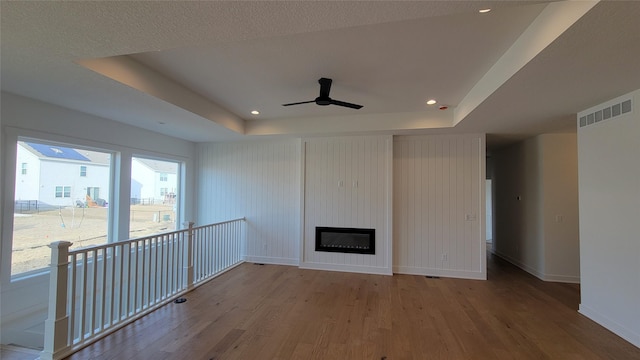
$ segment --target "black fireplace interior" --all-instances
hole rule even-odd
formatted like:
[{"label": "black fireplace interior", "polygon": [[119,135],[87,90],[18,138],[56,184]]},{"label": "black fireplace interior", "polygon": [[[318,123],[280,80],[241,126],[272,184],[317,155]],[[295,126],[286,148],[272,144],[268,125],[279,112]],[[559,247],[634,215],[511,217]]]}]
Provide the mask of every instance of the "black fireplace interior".
[{"label": "black fireplace interior", "polygon": [[323,227],[316,227],[316,243],[315,250],[319,251],[349,253],[368,254],[375,254],[375,229],[347,228]]}]

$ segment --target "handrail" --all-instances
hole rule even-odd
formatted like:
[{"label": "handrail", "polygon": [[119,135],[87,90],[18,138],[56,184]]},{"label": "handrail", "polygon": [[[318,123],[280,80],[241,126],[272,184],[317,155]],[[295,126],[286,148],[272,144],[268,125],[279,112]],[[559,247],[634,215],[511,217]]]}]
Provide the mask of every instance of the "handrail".
[{"label": "handrail", "polygon": [[155,237],[168,236],[181,233],[185,233],[189,231],[189,229],[183,229],[179,230],[151,235],[130,239],[124,240],[98,245],[92,245],[80,248],[74,249],[69,249],[69,254],[75,254],[97,250],[100,250],[112,247],[115,245],[124,245],[133,243],[147,239]]},{"label": "handrail", "polygon": [[72,243],[64,241],[50,243],[52,251],[48,317],[45,323],[45,342],[41,359],[61,359],[109,334],[221,274],[242,263],[246,231],[244,226],[246,218],[236,219],[195,227],[193,222],[185,229],[73,250],[69,249]]},{"label": "handrail", "polygon": [[[123,244],[132,243],[137,241],[146,239],[152,237],[165,236],[169,236],[174,234],[181,233],[189,231],[189,228],[185,229],[182,229],[151,235],[144,236],[125,240],[117,241],[116,242],[98,245],[92,245],[76,249],[70,249],[68,254],[78,253],[86,251],[97,250],[108,248],[115,244]],[[193,230],[196,230],[212,226],[222,225],[239,221],[246,221],[246,217],[242,217],[234,219],[195,227],[193,227]]]},{"label": "handrail", "polygon": [[222,225],[229,223],[241,221],[246,221],[246,217],[243,217],[235,219],[214,223],[208,225],[204,225],[192,228],[195,230],[211,226]]}]

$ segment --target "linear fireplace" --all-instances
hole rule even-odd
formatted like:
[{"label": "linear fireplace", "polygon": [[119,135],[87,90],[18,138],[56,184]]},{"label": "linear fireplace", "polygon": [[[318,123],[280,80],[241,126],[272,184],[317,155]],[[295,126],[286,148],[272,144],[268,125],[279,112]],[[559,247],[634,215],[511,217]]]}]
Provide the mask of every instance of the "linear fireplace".
[{"label": "linear fireplace", "polygon": [[316,242],[315,251],[367,254],[375,254],[375,229],[349,228],[321,227],[316,227]]}]

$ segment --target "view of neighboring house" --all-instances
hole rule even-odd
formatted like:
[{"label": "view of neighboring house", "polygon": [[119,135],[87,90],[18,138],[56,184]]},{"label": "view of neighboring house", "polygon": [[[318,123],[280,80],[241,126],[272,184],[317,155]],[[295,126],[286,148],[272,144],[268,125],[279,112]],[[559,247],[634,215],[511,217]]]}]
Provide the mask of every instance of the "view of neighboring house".
[{"label": "view of neighboring house", "polygon": [[175,201],[177,186],[177,164],[171,162],[133,157],[132,162],[131,185],[131,198],[132,204],[155,202],[156,203],[171,203]]},{"label": "view of neighboring house", "polygon": [[103,206],[109,193],[110,161],[110,155],[106,153],[28,142],[19,141],[17,146],[16,167],[15,200],[16,202],[37,200],[41,205],[58,206],[78,206],[86,203],[89,198]]}]

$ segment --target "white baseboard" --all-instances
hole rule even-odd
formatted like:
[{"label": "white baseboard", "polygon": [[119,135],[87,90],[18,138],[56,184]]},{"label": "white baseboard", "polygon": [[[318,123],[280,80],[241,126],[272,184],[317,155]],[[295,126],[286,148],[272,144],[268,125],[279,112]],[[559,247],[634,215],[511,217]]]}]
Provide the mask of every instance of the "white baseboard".
[{"label": "white baseboard", "polygon": [[253,256],[246,256],[245,259],[246,262],[257,263],[271,264],[278,265],[283,265],[298,266],[299,262],[298,258],[281,258],[275,257]]},{"label": "white baseboard", "polygon": [[578,276],[554,275],[556,274],[545,274],[543,279],[544,281],[553,282],[569,283],[580,284],[580,277]]},{"label": "white baseboard", "polygon": [[393,266],[393,273],[401,274],[431,276],[445,277],[465,279],[480,280],[486,280],[486,273],[481,272],[477,272],[456,270],[445,269],[429,268],[413,267],[399,266]]},{"label": "white baseboard", "polygon": [[640,348],[640,333],[637,333],[603,314],[590,307],[580,303],[578,312],[599,324],[625,340],[636,346]]},{"label": "white baseboard", "polygon": [[302,269],[321,270],[329,271],[348,272],[371,274],[382,275],[394,275],[389,268],[383,267],[360,266],[350,265],[330,264],[322,263],[302,262],[299,267]]},{"label": "white baseboard", "polygon": [[544,274],[539,271],[535,268],[528,265],[508,255],[495,250],[491,252],[497,256],[510,263],[516,266],[534,276],[544,281]]},{"label": "white baseboard", "polygon": [[541,280],[550,282],[573,283],[580,284],[580,276],[565,275],[549,274],[543,273],[532,267],[526,264],[503,253],[493,250],[492,249],[491,253],[518,267]]}]

